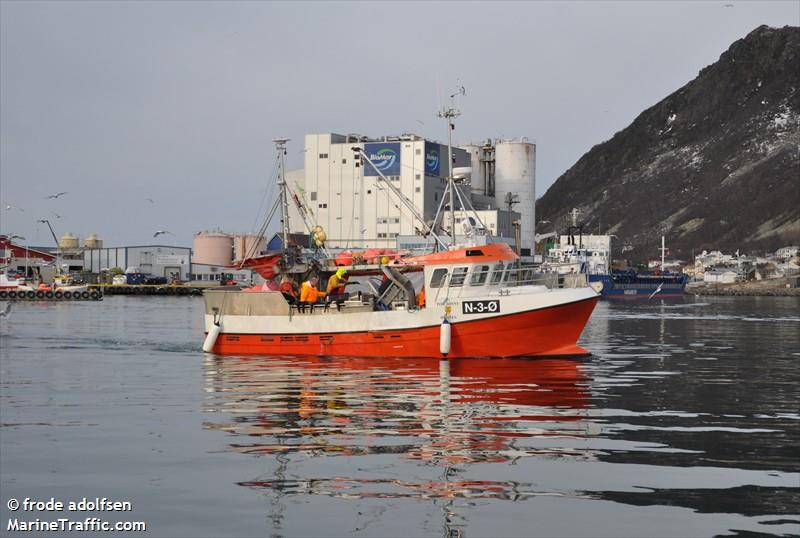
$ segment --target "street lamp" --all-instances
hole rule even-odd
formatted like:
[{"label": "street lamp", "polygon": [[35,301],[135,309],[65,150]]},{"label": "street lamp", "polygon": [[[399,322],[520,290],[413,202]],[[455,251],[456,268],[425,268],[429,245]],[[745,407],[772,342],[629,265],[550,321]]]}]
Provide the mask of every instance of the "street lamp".
[{"label": "street lamp", "polygon": [[57,250],[57,265],[56,270],[57,274],[61,274],[61,256],[60,245],[51,225],[48,219],[41,219],[36,222],[41,223],[46,223],[56,244]]}]

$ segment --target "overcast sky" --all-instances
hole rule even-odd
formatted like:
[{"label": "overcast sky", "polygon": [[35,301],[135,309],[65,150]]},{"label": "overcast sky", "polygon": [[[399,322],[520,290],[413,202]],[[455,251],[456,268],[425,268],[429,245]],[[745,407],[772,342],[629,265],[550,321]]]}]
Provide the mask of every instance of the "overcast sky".
[{"label": "overcast sky", "polygon": [[[302,167],[303,134],[313,132],[360,133],[373,136],[411,132],[446,142],[447,130],[435,114],[460,82],[466,89],[455,134],[457,144],[490,138],[526,136],[537,144],[537,198],[586,151],[628,125],[637,115],[695,77],[735,41],[760,25],[800,25],[800,3],[796,0],[780,2],[727,0],[708,2],[290,2],[0,2],[0,233],[23,235],[33,245],[51,245],[50,231],[36,220],[48,218],[59,236],[68,231],[83,237],[95,231],[108,246],[152,244],[155,230],[172,231],[157,243],[190,246],[193,232],[215,227],[236,233],[253,231],[264,214],[263,193],[275,179],[273,137],[290,137],[288,168]],[[58,200],[44,197],[67,190]]]}]

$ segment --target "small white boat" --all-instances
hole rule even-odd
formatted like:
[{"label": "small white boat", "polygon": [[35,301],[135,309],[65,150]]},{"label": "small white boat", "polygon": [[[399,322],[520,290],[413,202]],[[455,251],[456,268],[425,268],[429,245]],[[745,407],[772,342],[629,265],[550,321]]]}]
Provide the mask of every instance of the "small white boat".
[{"label": "small white boat", "polygon": [[0,273],[0,290],[11,291],[31,291],[34,289],[27,284],[25,280],[20,278],[16,279],[10,279],[6,273]]}]

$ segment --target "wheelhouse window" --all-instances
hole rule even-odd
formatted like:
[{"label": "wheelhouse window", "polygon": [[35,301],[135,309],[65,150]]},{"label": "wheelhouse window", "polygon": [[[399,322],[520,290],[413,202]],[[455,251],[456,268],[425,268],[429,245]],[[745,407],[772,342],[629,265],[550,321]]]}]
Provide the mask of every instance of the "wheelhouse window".
[{"label": "wheelhouse window", "polygon": [[439,268],[434,270],[430,282],[430,288],[438,288],[442,287],[447,275],[448,271],[446,268]]},{"label": "wheelhouse window", "polygon": [[480,286],[485,284],[488,277],[489,271],[489,265],[482,265],[474,267],[470,280],[470,286]]},{"label": "wheelhouse window", "polygon": [[510,285],[518,280],[518,270],[513,268],[512,264],[508,264],[504,280],[505,283]]},{"label": "wheelhouse window", "polygon": [[503,263],[499,262],[494,266],[491,281],[491,285],[495,285],[499,284],[502,280],[503,276]]},{"label": "wheelhouse window", "polygon": [[463,286],[468,271],[468,267],[458,267],[454,268],[450,283],[450,287],[458,287]]}]

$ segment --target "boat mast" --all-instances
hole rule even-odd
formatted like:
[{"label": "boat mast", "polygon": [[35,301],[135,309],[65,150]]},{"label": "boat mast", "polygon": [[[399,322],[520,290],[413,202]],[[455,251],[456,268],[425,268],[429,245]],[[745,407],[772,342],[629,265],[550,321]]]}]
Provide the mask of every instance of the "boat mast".
[{"label": "boat mast", "polygon": [[455,216],[455,199],[453,170],[452,141],[452,132],[455,127],[453,121],[456,117],[460,116],[461,112],[454,107],[454,100],[457,95],[465,95],[465,87],[459,86],[456,92],[450,95],[450,107],[442,110],[438,113],[438,117],[445,119],[448,127],[448,184],[450,204],[451,249],[455,247],[456,243]]},{"label": "boat mast", "polygon": [[289,221],[288,202],[285,175],[285,168],[284,157],[286,153],[286,143],[291,139],[273,139],[276,149],[279,153],[278,157],[279,161],[278,180],[278,185],[280,190],[281,208],[281,217],[283,237],[283,243],[284,251],[288,251],[289,235]]},{"label": "boat mast", "polygon": [[661,238],[661,269],[662,273],[664,272],[665,260],[665,250],[666,252],[665,243],[665,238],[663,235]]}]

